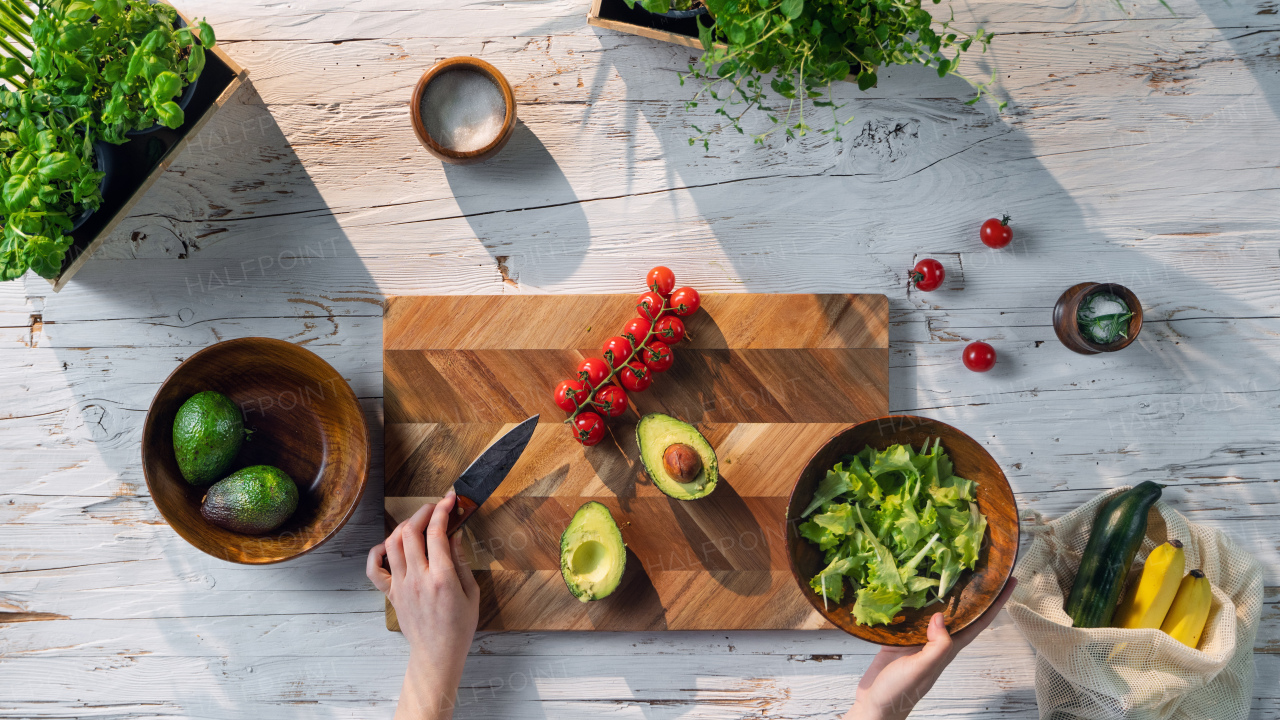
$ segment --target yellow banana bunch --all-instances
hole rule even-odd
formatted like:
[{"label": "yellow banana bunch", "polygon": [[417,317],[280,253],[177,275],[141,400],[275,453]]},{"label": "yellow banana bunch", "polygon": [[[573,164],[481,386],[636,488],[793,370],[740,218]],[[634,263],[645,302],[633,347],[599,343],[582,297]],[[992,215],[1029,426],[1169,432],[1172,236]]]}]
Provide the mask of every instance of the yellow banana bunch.
[{"label": "yellow banana bunch", "polygon": [[1194,649],[1198,646],[1211,607],[1212,595],[1210,582],[1200,570],[1192,570],[1181,582],[1171,607],[1161,626],[1161,630],[1180,642]]},{"label": "yellow banana bunch", "polygon": [[1140,580],[1117,608],[1113,622],[1114,627],[1131,629],[1160,628],[1174,600],[1185,568],[1185,556],[1182,543],[1175,539],[1161,545],[1154,549],[1147,558]]}]

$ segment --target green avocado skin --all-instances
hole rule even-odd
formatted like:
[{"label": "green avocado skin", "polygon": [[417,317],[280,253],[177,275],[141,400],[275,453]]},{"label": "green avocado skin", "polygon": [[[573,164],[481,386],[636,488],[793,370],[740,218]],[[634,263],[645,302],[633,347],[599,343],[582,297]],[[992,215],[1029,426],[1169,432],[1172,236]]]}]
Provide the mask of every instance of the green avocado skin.
[{"label": "green avocado skin", "polygon": [[173,445],[180,472],[189,484],[198,486],[213,482],[223,476],[232,464],[241,447],[244,436],[243,416],[239,407],[225,395],[212,391],[204,391],[192,396],[180,408],[175,418],[173,428]]},{"label": "green avocado skin", "polygon": [[259,465],[241,469],[210,487],[202,503],[201,513],[208,521],[226,529],[245,534],[258,535],[270,532],[281,526],[297,510],[299,491],[294,481],[283,471],[273,466]]}]

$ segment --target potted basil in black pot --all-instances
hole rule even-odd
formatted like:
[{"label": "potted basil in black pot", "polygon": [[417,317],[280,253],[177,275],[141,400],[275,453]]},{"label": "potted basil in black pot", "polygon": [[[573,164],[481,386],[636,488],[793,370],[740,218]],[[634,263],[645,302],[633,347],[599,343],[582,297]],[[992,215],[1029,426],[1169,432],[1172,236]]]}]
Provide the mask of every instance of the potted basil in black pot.
[{"label": "potted basil in black pot", "polygon": [[101,203],[112,177],[114,147],[128,142],[130,136],[166,127],[176,129],[185,123],[184,107],[194,97],[195,83],[205,66],[205,51],[215,44],[214,30],[202,19],[188,27],[171,5],[140,0],[50,1],[0,0],[0,181],[0,281],[20,277],[29,268],[47,279],[57,278],[72,242],[71,233],[88,221]]}]

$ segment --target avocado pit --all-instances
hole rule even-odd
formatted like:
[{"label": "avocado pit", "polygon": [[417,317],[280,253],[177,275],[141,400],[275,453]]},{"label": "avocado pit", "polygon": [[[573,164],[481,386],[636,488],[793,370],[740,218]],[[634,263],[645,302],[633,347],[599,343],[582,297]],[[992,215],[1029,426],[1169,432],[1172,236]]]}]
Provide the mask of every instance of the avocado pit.
[{"label": "avocado pit", "polygon": [[684,443],[676,443],[667,447],[663,456],[663,466],[667,473],[682,482],[693,482],[702,470],[703,464],[700,456],[694,448]]}]

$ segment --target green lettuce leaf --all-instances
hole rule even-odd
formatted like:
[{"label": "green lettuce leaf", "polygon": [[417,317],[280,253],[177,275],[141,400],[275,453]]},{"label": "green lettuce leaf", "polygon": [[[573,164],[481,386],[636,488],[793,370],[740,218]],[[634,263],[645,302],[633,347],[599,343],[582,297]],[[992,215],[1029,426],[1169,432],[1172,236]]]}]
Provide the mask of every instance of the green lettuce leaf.
[{"label": "green lettuce leaf", "polygon": [[865,587],[858,590],[856,602],[852,610],[855,621],[861,625],[890,624],[895,616],[903,607],[904,594],[885,588],[869,588]]},{"label": "green lettuce leaf", "polygon": [[807,517],[824,504],[851,490],[852,486],[849,479],[849,474],[840,470],[838,465],[835,470],[829,470],[823,480],[819,484],[812,501],[801,514],[801,517]]}]

